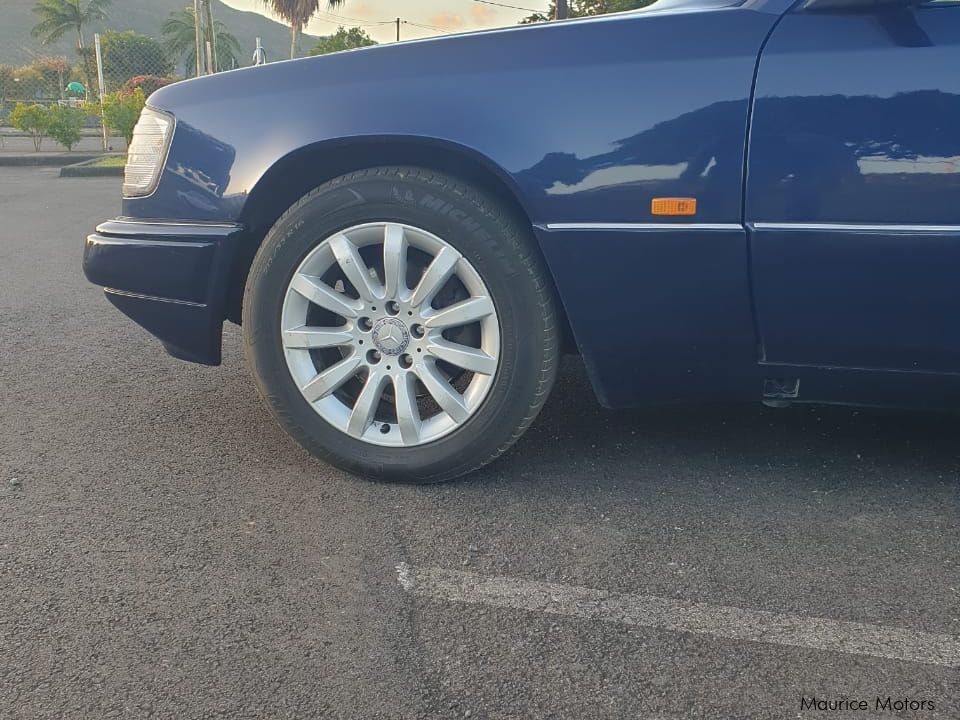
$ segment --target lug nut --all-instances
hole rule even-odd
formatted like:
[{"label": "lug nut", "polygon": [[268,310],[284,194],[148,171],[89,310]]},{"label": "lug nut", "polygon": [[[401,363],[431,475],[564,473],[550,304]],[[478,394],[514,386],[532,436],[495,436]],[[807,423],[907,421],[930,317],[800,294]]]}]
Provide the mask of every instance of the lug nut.
[{"label": "lug nut", "polygon": [[411,367],[413,363],[412,357],[406,353],[400,356],[399,363],[405,370]]},{"label": "lug nut", "polygon": [[366,357],[367,361],[371,364],[375,364],[379,362],[381,358],[381,355],[379,351],[372,349],[367,352]]},{"label": "lug nut", "polygon": [[358,321],[358,327],[363,331],[371,331],[373,324],[369,317],[361,317]]},{"label": "lug nut", "polygon": [[395,301],[388,301],[385,306],[386,311],[391,315],[397,315],[400,310],[399,304]]},{"label": "lug nut", "polygon": [[414,324],[411,328],[411,332],[414,337],[418,338],[422,338],[425,333],[424,327],[419,324]]}]

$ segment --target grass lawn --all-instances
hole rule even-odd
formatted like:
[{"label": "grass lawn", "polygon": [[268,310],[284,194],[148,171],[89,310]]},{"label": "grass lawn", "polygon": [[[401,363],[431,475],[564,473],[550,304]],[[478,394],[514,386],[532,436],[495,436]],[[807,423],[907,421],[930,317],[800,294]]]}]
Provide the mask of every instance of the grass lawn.
[{"label": "grass lawn", "polygon": [[124,167],[126,162],[126,155],[119,155],[117,156],[110,156],[102,158],[91,164],[94,167]]}]

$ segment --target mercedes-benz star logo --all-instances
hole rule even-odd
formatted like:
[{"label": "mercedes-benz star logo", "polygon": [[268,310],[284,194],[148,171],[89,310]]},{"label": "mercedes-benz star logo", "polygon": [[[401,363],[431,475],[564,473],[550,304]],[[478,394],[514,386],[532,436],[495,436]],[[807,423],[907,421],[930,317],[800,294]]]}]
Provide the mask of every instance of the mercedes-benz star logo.
[{"label": "mercedes-benz star logo", "polygon": [[408,346],[410,337],[408,331],[402,322],[394,318],[382,318],[373,326],[372,337],[375,345],[381,353],[392,356],[401,354]]}]

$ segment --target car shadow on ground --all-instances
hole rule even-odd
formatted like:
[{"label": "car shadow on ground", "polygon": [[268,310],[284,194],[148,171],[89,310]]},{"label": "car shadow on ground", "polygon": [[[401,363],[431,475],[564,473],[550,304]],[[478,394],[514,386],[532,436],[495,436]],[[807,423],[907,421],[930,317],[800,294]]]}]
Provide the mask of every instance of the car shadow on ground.
[{"label": "car shadow on ground", "polygon": [[[612,411],[599,406],[579,357],[565,356],[549,401],[526,433],[504,457],[461,481],[476,487],[507,486],[518,481],[555,489],[571,483],[597,483],[655,476],[671,479],[757,477],[768,483],[786,482],[826,490],[851,481],[863,486],[894,483],[912,485],[958,483],[960,472],[960,415],[909,410],[796,404],[782,409],[767,408],[760,403],[681,404]],[[209,391],[213,396],[225,391],[229,399],[218,401],[205,393],[194,422],[203,427],[204,408],[215,408],[216,422],[231,438],[228,444],[242,455],[264,453],[285,458],[293,470],[309,473],[316,464],[275,424],[256,395],[247,369],[233,365],[239,352],[227,342],[227,365],[211,372],[233,376]],[[179,413],[192,414],[178,402]]]},{"label": "car shadow on ground", "polygon": [[770,482],[787,473],[800,481],[829,485],[856,477],[859,482],[894,478],[910,484],[956,482],[960,465],[960,416],[930,412],[800,404],[776,410],[757,403],[658,406],[616,412],[599,407],[579,358],[566,357],[549,402],[517,447],[488,472],[480,472],[479,482],[500,482],[517,472],[524,478],[561,479],[564,471],[595,469],[597,481],[610,474],[635,472],[643,468],[659,468],[667,473],[701,474],[712,471],[723,475],[755,470],[771,473]]}]

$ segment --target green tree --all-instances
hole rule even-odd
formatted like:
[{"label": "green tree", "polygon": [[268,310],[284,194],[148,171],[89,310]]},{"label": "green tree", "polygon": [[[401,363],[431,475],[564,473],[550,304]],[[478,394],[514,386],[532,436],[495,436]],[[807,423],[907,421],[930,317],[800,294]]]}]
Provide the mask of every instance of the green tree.
[{"label": "green tree", "polygon": [[[171,13],[161,28],[165,46],[170,55],[185,63],[187,77],[195,74],[196,68],[195,18],[193,8],[189,7]],[[240,64],[241,47],[236,37],[227,31],[224,23],[218,20],[214,22],[216,39],[217,68],[230,69]]]},{"label": "green tree", "polygon": [[[128,147],[131,142],[134,128],[146,103],[146,97],[142,89],[138,88],[131,93],[117,92],[111,93],[105,96],[102,105],[102,117],[109,130],[122,136],[126,139]],[[88,108],[91,114],[100,115],[101,107],[93,106]]]},{"label": "green tree", "polygon": [[[261,0],[264,4],[285,21],[291,28],[291,59],[297,57],[299,38],[303,28],[319,9],[319,0]],[[328,0],[327,6],[331,8],[339,7],[346,0]]]},{"label": "green tree", "polygon": [[[568,17],[572,18],[607,14],[611,13],[638,9],[652,4],[655,0],[568,0]],[[529,24],[548,21],[554,19],[556,12],[556,5],[555,0],[551,1],[546,11],[534,13],[520,21],[521,24]]]},{"label": "green tree", "polygon": [[157,41],[144,35],[131,31],[125,32],[107,32],[101,38],[101,47],[104,77],[108,89],[115,90],[132,77],[142,75],[167,75],[173,73],[173,64],[170,60],[163,45]]},{"label": "green tree", "polygon": [[321,55],[351,49],[375,45],[378,43],[371,38],[360,27],[353,27],[348,30],[341,26],[333,35],[320,39],[313,49],[308,53],[312,56]]},{"label": "green tree", "polygon": [[81,139],[81,130],[84,126],[86,121],[86,113],[81,109],[58,105],[52,105],[47,112],[47,131],[50,137],[71,151],[73,147]]},{"label": "green tree", "polygon": [[15,106],[14,110],[10,113],[9,120],[14,127],[30,134],[36,152],[40,151],[43,138],[47,132],[49,120],[49,111],[45,106],[38,104],[27,105],[19,102]]}]

